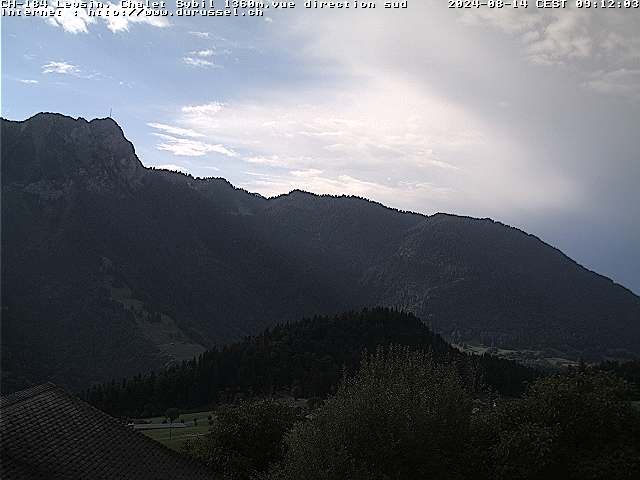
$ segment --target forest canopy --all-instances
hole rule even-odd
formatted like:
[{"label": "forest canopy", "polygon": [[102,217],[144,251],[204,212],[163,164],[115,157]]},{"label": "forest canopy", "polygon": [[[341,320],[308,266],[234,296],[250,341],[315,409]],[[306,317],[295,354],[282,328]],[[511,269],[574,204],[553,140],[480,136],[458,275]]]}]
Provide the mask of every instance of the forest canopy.
[{"label": "forest canopy", "polygon": [[231,480],[317,480],[460,479],[636,479],[640,474],[640,411],[629,402],[629,384],[611,373],[593,368],[585,368],[538,379],[517,399],[484,396],[452,365],[437,364],[430,353],[392,345],[365,356],[358,371],[344,379],[336,393],[318,407],[303,413],[293,405],[269,400],[246,402],[225,409],[213,423],[209,435],[190,441],[183,451],[209,464],[216,476]]},{"label": "forest canopy", "polygon": [[379,346],[402,345],[415,350],[429,351],[436,363],[454,363],[460,371],[475,375],[475,381],[504,395],[515,396],[524,392],[525,384],[538,376],[538,372],[514,362],[488,355],[478,356],[466,355],[449,345],[441,336],[434,333],[415,315],[385,308],[374,308],[327,317],[320,316],[294,323],[276,326],[255,337],[248,337],[239,342],[205,352],[196,358],[169,369],[95,386],[81,393],[88,402],[109,413],[120,416],[141,417],[160,415],[168,408],[177,406],[185,410],[231,403],[237,400],[272,396],[277,393],[305,398],[324,397],[334,392],[345,373],[353,373],[360,363],[363,352],[375,352]]}]

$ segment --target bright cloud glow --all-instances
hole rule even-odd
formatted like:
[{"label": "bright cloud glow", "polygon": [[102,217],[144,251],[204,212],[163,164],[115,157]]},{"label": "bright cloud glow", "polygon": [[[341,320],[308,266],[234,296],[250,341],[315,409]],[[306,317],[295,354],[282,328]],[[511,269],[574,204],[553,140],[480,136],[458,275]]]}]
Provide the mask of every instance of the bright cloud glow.
[{"label": "bright cloud glow", "polygon": [[[241,186],[266,195],[276,195],[298,188],[318,193],[343,193],[373,197],[389,204],[423,211],[448,202],[487,202],[485,189],[492,189],[491,203],[517,200],[529,207],[551,205],[577,196],[575,189],[568,180],[540,169],[527,170],[527,179],[521,177],[527,155],[494,128],[464,109],[433,94],[419,84],[406,77],[386,77],[382,74],[364,84],[343,85],[341,91],[328,94],[320,90],[297,92],[294,102],[288,93],[274,91],[246,102],[212,103],[184,106],[174,128],[201,133],[209,140],[209,144],[160,136],[162,141],[157,148],[179,155],[201,156],[211,152],[225,153],[206,145],[227,146],[236,160],[260,168]],[[529,182],[541,185],[540,189],[531,188]]]}]

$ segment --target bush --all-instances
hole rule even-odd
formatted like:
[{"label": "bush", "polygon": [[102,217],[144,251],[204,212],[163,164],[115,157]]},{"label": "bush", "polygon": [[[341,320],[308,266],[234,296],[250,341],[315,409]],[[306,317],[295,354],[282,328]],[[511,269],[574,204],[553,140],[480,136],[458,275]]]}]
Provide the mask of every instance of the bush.
[{"label": "bush", "polygon": [[176,408],[168,408],[165,413],[165,417],[172,423],[179,417],[180,413],[180,411]]},{"label": "bush", "polygon": [[210,422],[210,430],[207,436],[185,442],[184,452],[205,462],[219,477],[232,480],[243,480],[267,470],[270,465],[282,457],[282,441],[285,434],[292,426],[297,418],[294,405],[283,404],[272,400],[264,400],[255,402],[243,402],[238,405],[221,408]]},{"label": "bush", "polygon": [[543,378],[533,383],[522,399],[500,403],[487,415],[481,417],[476,433],[481,432],[478,450],[488,457],[484,461],[484,477],[500,479],[525,479],[548,478],[577,479],[625,479],[640,478],[640,413],[627,402],[628,388],[625,382],[610,374],[588,369],[583,371]]},{"label": "bush", "polygon": [[470,391],[452,366],[435,365],[429,354],[409,351],[405,348],[391,347],[386,351],[379,349],[375,354],[365,357],[357,374],[344,380],[336,396],[327,401],[307,422],[297,424],[286,438],[287,450],[283,462],[271,472],[271,479],[312,480],[348,479],[353,480],[377,479],[464,478],[463,468],[472,406]]}]

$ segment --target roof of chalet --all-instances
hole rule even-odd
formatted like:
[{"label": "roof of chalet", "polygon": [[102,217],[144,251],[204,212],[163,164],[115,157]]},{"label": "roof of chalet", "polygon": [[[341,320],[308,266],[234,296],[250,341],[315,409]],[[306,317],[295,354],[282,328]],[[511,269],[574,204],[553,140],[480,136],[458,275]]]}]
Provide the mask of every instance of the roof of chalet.
[{"label": "roof of chalet", "polygon": [[4,480],[20,480],[25,479],[76,480],[127,479],[146,480],[212,479],[212,474],[205,468],[124,425],[118,420],[93,407],[53,384],[47,383],[2,397],[0,401],[0,477]]}]

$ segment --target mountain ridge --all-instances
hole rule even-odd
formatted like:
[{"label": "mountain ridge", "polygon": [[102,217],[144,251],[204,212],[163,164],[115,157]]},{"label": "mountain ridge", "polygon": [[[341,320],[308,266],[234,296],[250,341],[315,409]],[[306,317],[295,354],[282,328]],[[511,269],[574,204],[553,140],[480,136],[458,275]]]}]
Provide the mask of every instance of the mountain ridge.
[{"label": "mountain ridge", "polygon": [[[299,190],[269,199],[243,190],[220,178],[195,178],[190,175],[144,167],[120,127],[111,118],[88,121],[55,114],[40,114],[21,122],[2,120],[2,194],[3,374],[14,387],[45,379],[80,386],[110,378],[115,370],[126,375],[184,360],[206,349],[259,331],[274,324],[365,307],[390,306],[414,313],[451,340],[517,348],[535,348],[571,358],[639,355],[640,351],[640,298],[609,279],[587,269],[535,236],[496,221],[441,213],[429,216],[390,208],[373,201],[352,196],[317,195]],[[25,347],[34,352],[34,361],[22,351]]]}]

